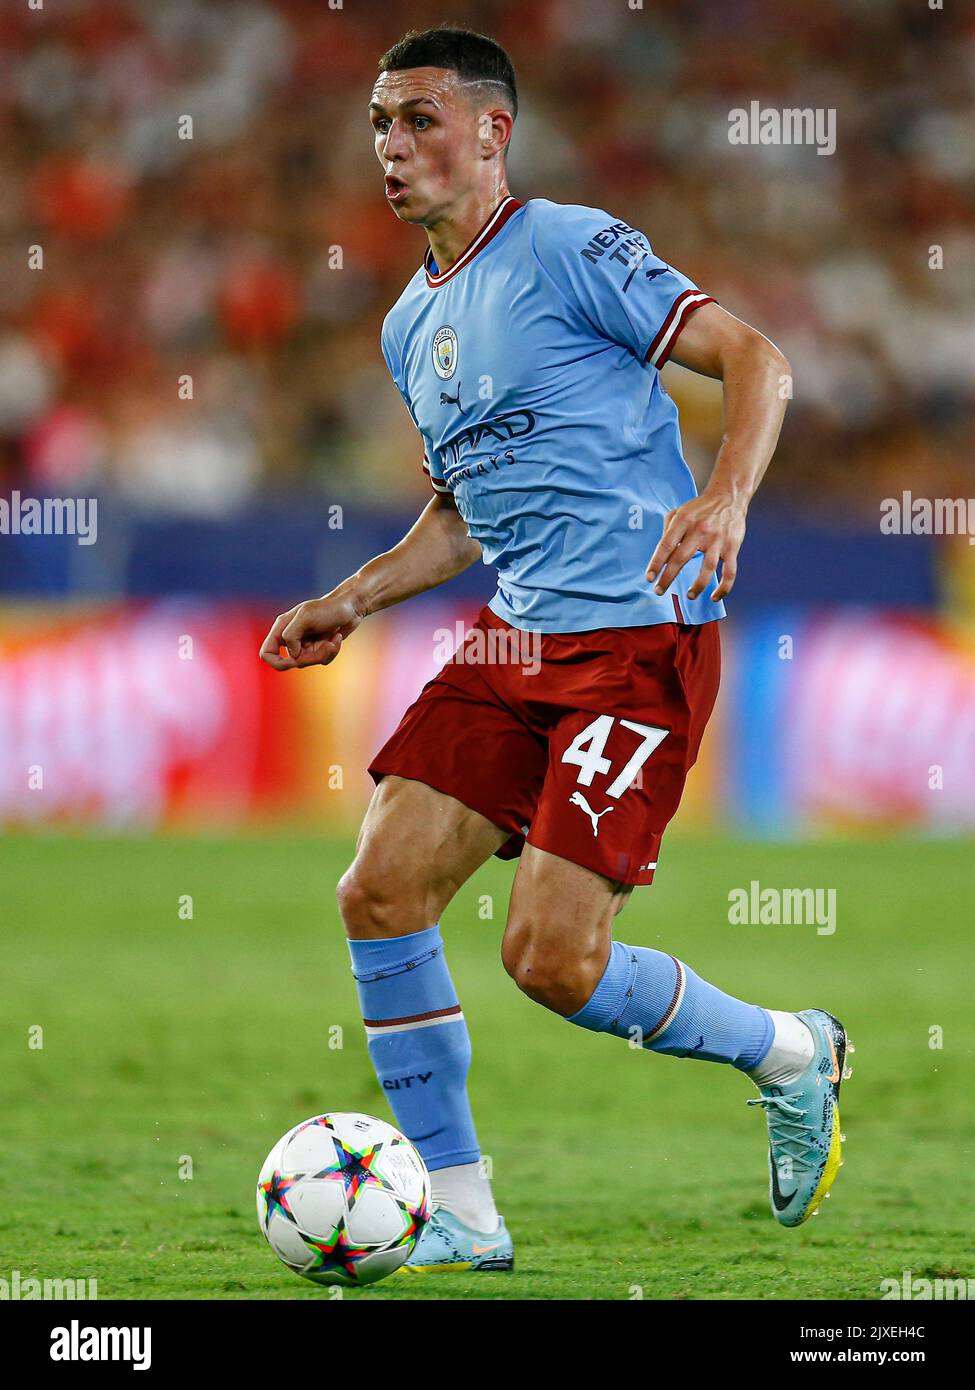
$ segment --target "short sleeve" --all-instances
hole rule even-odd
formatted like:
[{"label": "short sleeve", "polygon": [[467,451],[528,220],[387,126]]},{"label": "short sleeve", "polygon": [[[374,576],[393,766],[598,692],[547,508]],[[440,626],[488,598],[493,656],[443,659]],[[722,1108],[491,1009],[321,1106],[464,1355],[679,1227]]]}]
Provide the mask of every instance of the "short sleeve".
[{"label": "short sleeve", "polygon": [[533,250],[540,268],[568,303],[576,308],[596,333],[627,348],[641,360],[659,368],[665,363],[687,320],[701,305],[715,301],[689,278],[657,257],[644,233],[598,209],[546,203],[533,228]]},{"label": "short sleeve", "polygon": [[436,463],[431,467],[430,457],[433,452],[419,430],[419,426],[400,371],[398,370],[400,355],[396,349],[393,337],[389,331],[388,320],[384,322],[381,337],[381,351],[393,381],[403,400],[414,424],[420,434],[424,444],[421,466],[435,492],[451,495],[450,490],[443,481],[442,473]]},{"label": "short sleeve", "polygon": [[429,451],[425,450],[422,461],[422,467],[428,478],[434,491],[440,494],[452,495],[450,489],[445,483],[439,466],[434,457],[434,463],[431,467]]}]

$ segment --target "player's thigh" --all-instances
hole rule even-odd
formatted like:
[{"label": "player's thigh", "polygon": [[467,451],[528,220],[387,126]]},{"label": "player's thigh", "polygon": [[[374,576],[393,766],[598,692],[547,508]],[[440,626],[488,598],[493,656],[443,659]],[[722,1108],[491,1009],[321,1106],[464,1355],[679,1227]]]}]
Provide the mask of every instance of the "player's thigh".
[{"label": "player's thigh", "polygon": [[376,787],[358,837],[355,860],[338,885],[338,899],[350,937],[378,937],[407,934],[434,924],[459,887],[508,839],[508,833],[452,797],[418,781],[387,774]]},{"label": "player's thigh", "polygon": [[631,888],[529,843],[524,847],[514,881],[502,949],[504,967],[524,991],[564,1015],[577,1011],[588,1000],[605,969],[612,940],[613,920],[628,899]]}]

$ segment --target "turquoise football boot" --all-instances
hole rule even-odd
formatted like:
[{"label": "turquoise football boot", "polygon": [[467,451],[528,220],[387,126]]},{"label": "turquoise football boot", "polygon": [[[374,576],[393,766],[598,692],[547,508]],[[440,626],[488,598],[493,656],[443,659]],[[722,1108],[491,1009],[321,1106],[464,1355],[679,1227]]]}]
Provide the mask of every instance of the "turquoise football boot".
[{"label": "turquoise football boot", "polygon": [[514,1266],[513,1244],[503,1218],[499,1218],[499,1227],[490,1234],[479,1233],[466,1226],[446,1210],[440,1209],[434,1212],[424,1229],[410,1258],[399,1270],[404,1274],[419,1274],[438,1272],[454,1272],[511,1271]]},{"label": "turquoise football boot", "polygon": [[746,1103],[765,1108],[769,1137],[769,1193],[774,1218],[786,1227],[798,1226],[817,1213],[822,1200],[828,1197],[841,1164],[841,1146],[846,1137],[841,1133],[838,1103],[841,1083],[853,1073],[845,1061],[854,1049],[841,1022],[825,1011],[810,1008],[797,1014],[812,1030],[816,1046],[812,1061],[793,1083],[760,1087],[761,1096]]}]

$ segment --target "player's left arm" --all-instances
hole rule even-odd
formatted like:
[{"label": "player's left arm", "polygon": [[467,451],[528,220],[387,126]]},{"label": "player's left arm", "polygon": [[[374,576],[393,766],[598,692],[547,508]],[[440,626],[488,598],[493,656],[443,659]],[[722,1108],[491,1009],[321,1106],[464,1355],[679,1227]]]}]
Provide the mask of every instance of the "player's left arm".
[{"label": "player's left arm", "polygon": [[712,302],[703,304],[686,321],[669,359],[700,374],[719,379],[723,382],[723,437],[711,475],[701,494],[668,514],[661,539],[648,565],[647,576],[658,594],[664,593],[687,562],[703,551],[703,564],[688,591],[688,598],[698,598],[721,566],[721,578],[710,598],[716,603],[732,591],[737,571],[737,556],[745,535],[747,507],[769,464],[780,430],[790,392],[782,388],[791,380],[791,368],[786,358],[768,339]]}]

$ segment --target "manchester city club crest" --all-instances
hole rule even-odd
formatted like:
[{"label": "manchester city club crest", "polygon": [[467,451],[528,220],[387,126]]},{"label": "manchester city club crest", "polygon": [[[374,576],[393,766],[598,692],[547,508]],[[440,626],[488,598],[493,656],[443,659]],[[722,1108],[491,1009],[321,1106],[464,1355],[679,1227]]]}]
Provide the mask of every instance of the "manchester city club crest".
[{"label": "manchester city club crest", "polygon": [[445,380],[450,379],[456,371],[458,359],[458,340],[457,335],[453,328],[448,326],[442,326],[436,332],[433,339],[432,349],[433,365],[439,377]]}]

